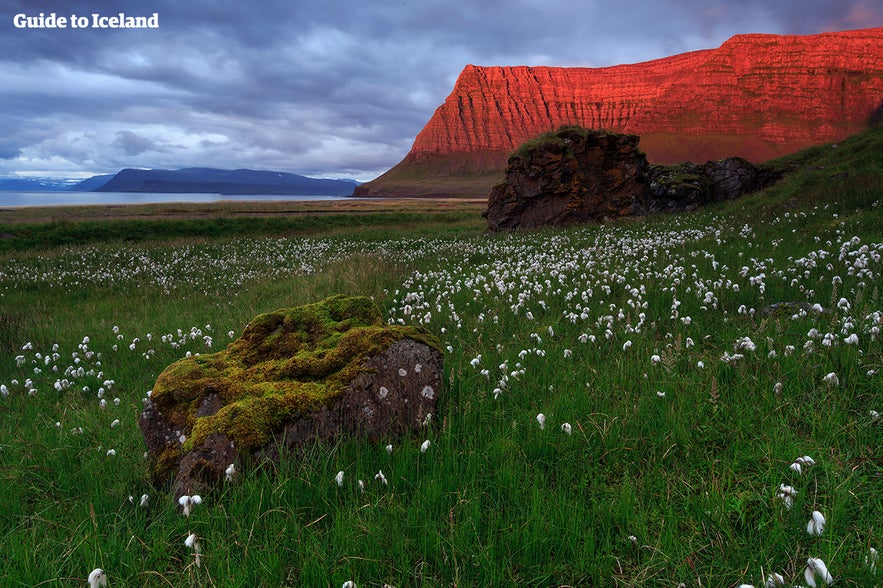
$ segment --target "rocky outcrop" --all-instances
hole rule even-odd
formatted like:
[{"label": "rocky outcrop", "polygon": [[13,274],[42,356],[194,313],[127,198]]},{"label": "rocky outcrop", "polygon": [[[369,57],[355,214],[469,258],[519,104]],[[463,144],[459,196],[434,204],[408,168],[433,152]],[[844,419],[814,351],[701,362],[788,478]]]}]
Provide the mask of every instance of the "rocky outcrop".
[{"label": "rocky outcrop", "polygon": [[221,352],[184,358],[168,367],[158,378],[139,422],[146,443],[152,476],[160,484],[172,479],[176,496],[206,491],[223,479],[230,463],[249,464],[259,457],[277,459],[282,451],[294,451],[315,440],[332,442],[341,438],[367,437],[373,440],[400,435],[427,425],[435,412],[442,381],[442,355],[438,340],[422,328],[383,325],[378,307],[370,299],[336,296],[319,303],[259,315],[245,329],[242,336]]},{"label": "rocky outcrop", "polygon": [[731,199],[767,186],[776,179],[770,172],[763,172],[743,158],[731,158],[702,164],[684,164],[677,166],[650,165],[644,153],[638,149],[639,137],[570,126],[566,126],[527,142],[518,148],[509,160],[504,182],[497,184],[490,193],[487,210],[483,214],[491,231],[604,221],[624,216],[640,215],[661,211],[671,212],[691,209],[706,203]]},{"label": "rocky outcrop", "polygon": [[404,160],[379,178],[359,187],[357,194],[375,196],[452,195],[483,196],[501,177],[511,150],[532,137],[567,124],[641,136],[641,144],[651,163],[668,164],[686,161],[706,161],[738,156],[757,163],[816,144],[836,141],[862,130],[883,106],[883,28],[806,36],[738,35],[716,49],[692,52],[649,62],[601,68],[520,67],[465,67],[453,90],[423,128]]}]

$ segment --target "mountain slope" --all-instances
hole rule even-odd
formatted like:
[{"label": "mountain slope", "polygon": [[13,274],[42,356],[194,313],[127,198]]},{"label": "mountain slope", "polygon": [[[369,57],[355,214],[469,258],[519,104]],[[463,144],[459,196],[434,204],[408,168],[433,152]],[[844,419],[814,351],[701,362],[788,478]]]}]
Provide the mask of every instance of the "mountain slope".
[{"label": "mountain slope", "polygon": [[738,35],[716,49],[692,52],[643,63],[600,68],[517,67],[482,67],[470,65],[462,71],[452,92],[420,132],[404,160],[379,178],[357,188],[357,195],[462,195],[483,196],[502,175],[509,151],[527,139],[567,123],[641,136],[641,147],[653,163],[699,162],[737,155],[758,163],[822,142],[839,140],[866,127],[870,120],[883,114],[883,28],[805,36]]}]

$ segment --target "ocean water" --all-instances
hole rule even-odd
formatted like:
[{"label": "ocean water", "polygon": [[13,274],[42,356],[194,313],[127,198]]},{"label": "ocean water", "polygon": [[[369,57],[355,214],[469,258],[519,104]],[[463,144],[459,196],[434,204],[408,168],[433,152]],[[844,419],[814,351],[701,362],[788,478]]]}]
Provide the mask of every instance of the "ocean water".
[{"label": "ocean water", "polygon": [[217,194],[169,193],[128,193],[106,192],[32,192],[0,191],[0,207],[54,206],[75,205],[145,204],[152,203],[185,202],[197,203],[243,201],[306,201],[350,199],[346,196],[318,195],[234,195],[226,196]]}]

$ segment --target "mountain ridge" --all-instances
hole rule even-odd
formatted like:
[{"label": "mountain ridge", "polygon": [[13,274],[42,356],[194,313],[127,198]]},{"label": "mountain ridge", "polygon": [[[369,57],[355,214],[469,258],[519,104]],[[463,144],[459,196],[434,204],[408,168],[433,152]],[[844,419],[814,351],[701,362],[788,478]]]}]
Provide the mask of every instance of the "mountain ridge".
[{"label": "mountain ridge", "polygon": [[640,135],[642,148],[653,163],[703,162],[737,155],[758,163],[819,143],[840,140],[867,127],[869,121],[883,114],[883,28],[804,35],[736,34],[716,49],[705,49],[638,63],[595,68],[566,68],[547,66],[465,66],[452,91],[421,130],[403,161],[376,179],[355,189],[356,196],[485,195],[501,177],[509,154],[520,142],[567,124]]},{"label": "mountain ridge", "polygon": [[355,181],[312,178],[285,172],[243,169],[229,170],[213,168],[192,167],[175,170],[153,169],[149,170],[128,168],[123,169],[93,191],[106,192],[202,193],[213,193],[225,195],[244,195],[255,194],[278,195],[349,195],[357,185]]}]

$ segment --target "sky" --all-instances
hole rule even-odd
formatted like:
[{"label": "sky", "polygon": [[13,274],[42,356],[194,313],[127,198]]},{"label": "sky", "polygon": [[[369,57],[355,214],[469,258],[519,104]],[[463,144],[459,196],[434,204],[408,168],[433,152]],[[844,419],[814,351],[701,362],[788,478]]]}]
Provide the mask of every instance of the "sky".
[{"label": "sky", "polygon": [[[469,0],[139,0],[4,0],[0,19],[0,176],[86,177],[130,167],[173,169],[192,166],[278,170],[316,177],[370,180],[402,160],[418,133],[452,89],[464,65],[534,65],[599,67],[646,61],[695,50],[716,48],[732,35],[746,33],[807,34],[883,26],[883,3],[879,0]],[[68,18],[74,14],[90,18],[87,28],[16,28],[16,14],[38,17],[40,13]],[[115,16],[121,12],[129,16],[158,15],[158,29],[92,28],[92,14]]]}]

